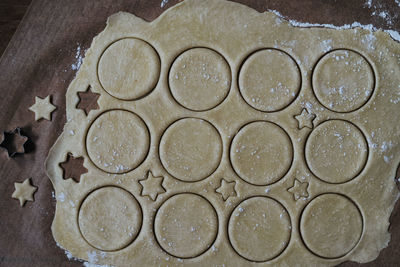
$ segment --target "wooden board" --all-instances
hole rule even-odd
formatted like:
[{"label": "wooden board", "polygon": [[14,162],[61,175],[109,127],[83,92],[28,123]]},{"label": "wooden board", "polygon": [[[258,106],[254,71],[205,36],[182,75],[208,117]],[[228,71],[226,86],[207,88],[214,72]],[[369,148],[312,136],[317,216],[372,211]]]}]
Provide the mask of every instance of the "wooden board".
[{"label": "wooden board", "polygon": [[17,28],[27,9],[31,2],[31,0],[20,0],[16,1],[10,0],[2,0],[0,3],[0,54],[2,54],[6,48],[10,40]]},{"label": "wooden board", "polygon": [[[20,126],[23,132],[31,141],[26,153],[9,159],[6,150],[0,149],[0,266],[82,266],[81,262],[69,261],[63,251],[57,247],[53,239],[50,228],[54,215],[55,201],[52,195],[52,186],[45,173],[43,164],[49,149],[62,131],[65,120],[65,92],[76,71],[71,66],[76,63],[76,50],[78,46],[83,50],[88,48],[94,36],[104,28],[107,17],[118,11],[128,11],[149,21],[153,20],[163,12],[159,0],[104,0],[90,1],[72,0],[68,1],[54,0],[34,0],[0,61],[0,132],[12,130]],[[350,24],[355,21],[365,24],[372,24],[378,27],[400,31],[400,8],[393,0],[379,1],[377,8],[369,8],[365,1],[349,0],[326,1],[318,0],[292,0],[272,1],[243,0],[237,1],[248,5],[261,12],[270,9],[274,9],[291,19],[313,23]],[[364,266],[394,266],[399,264],[400,238],[400,203],[391,216],[391,226],[392,240],[387,248],[383,250],[377,260]],[[34,114],[27,109],[34,103],[35,96],[45,97],[52,94],[52,102],[57,106],[57,110],[53,112],[52,121],[34,121]],[[14,182],[21,182],[30,176],[37,189],[34,202],[28,202],[22,209],[17,200],[11,198],[14,188]],[[379,14],[383,9],[397,16],[393,20],[388,22]],[[345,263],[341,266],[354,266],[359,265],[354,263]],[[166,5],[167,9],[178,1],[171,1]],[[379,12],[371,16],[374,9]]]}]

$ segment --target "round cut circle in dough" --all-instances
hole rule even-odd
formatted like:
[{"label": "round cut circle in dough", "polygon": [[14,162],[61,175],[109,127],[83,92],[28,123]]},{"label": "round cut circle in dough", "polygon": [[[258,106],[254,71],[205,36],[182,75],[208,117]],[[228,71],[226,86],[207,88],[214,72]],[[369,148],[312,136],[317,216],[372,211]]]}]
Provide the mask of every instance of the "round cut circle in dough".
[{"label": "round cut circle in dough", "polygon": [[216,170],[220,162],[222,155],[222,140],[218,131],[212,124],[204,120],[196,118],[185,118],[175,122],[167,128],[162,137],[160,143],[160,158],[163,166],[172,176],[180,180],[188,182],[195,182],[206,178]]},{"label": "round cut circle in dough", "polygon": [[230,151],[230,156],[232,165],[236,173],[245,181],[254,185],[268,185],[276,182],[282,178],[288,171],[293,161],[293,147],[289,136],[282,128],[272,122],[262,121],[257,121],[245,125],[237,134],[233,139]]},{"label": "round cut circle in dough", "polygon": [[349,253],[358,243],[361,237],[363,230],[363,218],[357,206],[349,199],[342,195],[334,193],[327,193],[318,196],[311,201],[305,208],[302,214],[300,222],[300,231],[305,245],[315,254],[324,258],[339,258]]},{"label": "round cut circle in dough", "polygon": [[139,116],[129,111],[121,110],[112,110],[101,114],[92,124],[89,129],[86,139],[87,152],[92,162],[100,169],[109,173],[125,173],[134,169],[140,165],[144,160],[148,153],[150,142],[150,136],[147,126]]},{"label": "round cut circle in dough", "polygon": [[276,49],[264,49],[255,52],[246,59],[241,68],[239,75],[239,85],[240,91],[245,101],[254,108],[261,111],[270,112],[278,111],[286,107],[293,102],[299,92],[301,84],[301,77],[299,68],[293,58],[286,53]]},{"label": "round cut circle in dough", "polygon": [[231,85],[231,73],[229,65],[221,55],[215,51],[207,48],[193,48],[184,52],[176,58],[171,67],[169,75],[169,84],[171,92],[176,101],[183,106],[191,110],[198,111],[203,111],[211,109],[218,105],[224,100],[228,93]]},{"label": "round cut circle in dough", "polygon": [[215,210],[208,200],[199,195],[191,193],[184,193],[173,196],[165,201],[156,213],[154,226],[156,239],[162,248],[171,255],[181,258],[193,258],[200,255],[210,248],[216,238],[218,230],[218,218]]},{"label": "round cut circle in dough", "polygon": [[374,72],[370,64],[364,56],[354,51],[346,49],[341,49],[332,51],[322,57],[315,67],[312,78],[312,82],[315,95],[322,105],[331,110],[338,112],[352,112],[362,107],[371,97],[375,86],[375,77]]},{"label": "round cut circle in dough", "polygon": [[129,245],[137,236],[141,228],[142,222],[142,212],[139,204],[132,194],[121,188],[113,186],[108,186],[97,189],[89,194],[84,200],[79,210],[78,221],[80,231],[85,240],[92,246],[100,250],[107,251],[112,251],[119,250]]},{"label": "round cut circle in dough", "polygon": [[366,164],[368,156],[368,146],[364,136],[360,129],[353,124],[349,122],[341,120],[330,120],[322,123],[313,130],[307,140],[305,148],[305,155],[307,164],[314,175],[326,182],[335,184],[347,182],[356,177],[363,169]]},{"label": "round cut circle in dough", "polygon": [[152,91],[156,85],[160,74],[160,59],[154,48],[146,42],[135,38],[126,38],[117,41],[110,45],[103,53],[98,64],[98,75],[99,81],[103,88],[113,97],[124,100],[134,100],[144,96]]},{"label": "round cut circle in dough", "polygon": [[286,209],[277,201],[271,198],[262,196],[256,196],[243,201],[235,208],[230,217],[228,225],[228,233],[230,241],[235,251],[240,255],[250,261],[263,262],[271,260],[281,254],[288,244],[291,236],[291,222],[290,217]]}]

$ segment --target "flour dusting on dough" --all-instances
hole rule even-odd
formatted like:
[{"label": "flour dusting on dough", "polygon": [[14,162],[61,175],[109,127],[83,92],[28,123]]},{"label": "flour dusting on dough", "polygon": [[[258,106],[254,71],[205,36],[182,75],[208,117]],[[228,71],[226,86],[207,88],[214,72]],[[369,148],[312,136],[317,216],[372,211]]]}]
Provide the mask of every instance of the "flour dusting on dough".
[{"label": "flour dusting on dough", "polygon": [[[376,31],[381,30],[387,33],[391,36],[391,38],[399,42],[400,42],[400,33],[394,30],[383,30],[378,28],[371,24],[367,24],[367,25],[359,23],[360,22],[354,22],[351,24],[345,24],[341,26],[337,26],[332,24],[321,24],[317,23],[301,22],[291,19],[289,19],[282,15],[279,11],[270,9],[267,10],[282,18],[288,21],[292,26],[299,27],[322,27],[341,30],[342,29],[346,29],[361,28],[372,31],[372,32]],[[381,15],[384,16],[384,14]]]},{"label": "flour dusting on dough", "polygon": [[[73,260],[76,261],[83,262],[83,266],[88,267],[115,267],[112,265],[99,265],[94,263],[82,261],[82,260],[77,258],[73,256],[71,252],[65,249],[57,242],[56,241],[56,245],[63,250],[69,261]],[[97,254],[94,250],[93,252],[88,252],[89,260],[98,261]],[[101,258],[105,258],[106,254],[106,252],[100,252],[100,256]]]},{"label": "flour dusting on dough", "polygon": [[62,247],[57,241],[56,244],[56,245],[63,250],[64,250],[64,252],[68,259],[69,260],[81,261],[81,262],[83,261],[73,256],[71,252]]},{"label": "flour dusting on dough", "polygon": [[77,47],[76,54],[75,53],[76,62],[75,63],[71,65],[71,69],[74,70],[79,70],[80,67],[82,63],[83,59],[83,53],[81,53],[82,51],[81,47],[79,43],[77,43]]},{"label": "flour dusting on dough", "polygon": [[169,1],[170,0],[162,0],[160,6],[162,8],[164,8],[166,6]]},{"label": "flour dusting on dough", "polygon": [[84,261],[83,266],[88,267],[113,267],[113,265],[100,265],[87,262],[85,262]]},{"label": "flour dusting on dough", "polygon": [[98,256],[99,256],[104,259],[106,256],[106,252],[100,252],[99,255],[95,252],[97,251],[88,251],[87,253],[89,262],[85,262],[84,261],[83,266],[88,267],[113,267],[113,265],[99,265],[95,263],[99,261]]}]

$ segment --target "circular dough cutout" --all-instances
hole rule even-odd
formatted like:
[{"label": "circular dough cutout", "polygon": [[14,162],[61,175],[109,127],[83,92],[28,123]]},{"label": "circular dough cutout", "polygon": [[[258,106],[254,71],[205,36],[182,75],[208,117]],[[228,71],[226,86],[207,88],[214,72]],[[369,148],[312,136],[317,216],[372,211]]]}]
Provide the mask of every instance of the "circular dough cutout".
[{"label": "circular dough cutout", "polygon": [[126,38],[117,41],[109,46],[104,52],[101,57],[98,64],[98,75],[99,81],[104,89],[112,96],[124,100],[135,100],[151,92],[156,85],[159,78],[160,70],[160,60],[158,55],[154,48],[144,41],[134,38]]},{"label": "circular dough cutout", "polygon": [[347,254],[356,246],[360,239],[363,229],[363,221],[361,213],[355,204],[345,196],[333,193],[328,193],[319,196],[312,200],[305,208],[302,214],[300,224],[300,231],[305,245],[315,254],[321,257],[328,258],[339,258]]},{"label": "circular dough cutout", "polygon": [[246,60],[241,68],[239,75],[239,86],[241,94],[247,103],[254,108],[261,111],[270,112],[278,111],[288,106],[295,98],[300,90],[301,80],[299,69],[295,61],[287,53],[274,49],[264,49],[251,54]]},{"label": "circular dough cutout", "polygon": [[188,182],[195,182],[206,178],[216,170],[220,162],[222,155],[222,141],[217,129],[208,122],[201,119],[193,118],[186,118],[177,121],[168,127],[161,139],[160,146],[160,157],[163,166],[171,175],[180,180]]},{"label": "circular dough cutout", "polygon": [[227,62],[219,53],[207,48],[194,48],[184,52],[176,58],[171,67],[169,77],[169,82],[171,93],[178,103],[191,110],[198,111],[202,111],[214,108],[224,100],[228,93],[231,85],[231,75],[230,68]]},{"label": "circular dough cutout", "polygon": [[125,190],[114,186],[110,186],[97,189],[89,194],[84,200],[80,208],[78,218],[78,222],[81,233],[85,240],[92,246],[100,250],[107,251],[113,251],[122,249],[130,244],[137,236],[141,228],[142,220],[142,211],[136,199],[129,193]]},{"label": "circular dough cutout", "polygon": [[168,199],[158,210],[155,219],[155,235],[158,242],[163,249],[168,253],[173,256],[181,258],[191,258],[199,256],[207,250],[213,243],[216,238],[218,229],[218,220],[216,211],[206,199],[198,195],[191,193],[182,193],[174,196]]},{"label": "circular dough cutout", "polygon": [[244,258],[250,261],[263,262],[271,260],[279,255],[287,246],[289,242],[291,234],[291,223],[289,215],[285,208],[277,201],[268,197],[252,197],[240,203],[234,210],[229,220],[228,227],[228,233],[230,241],[235,251]]},{"label": "circular dough cutout", "polygon": [[265,121],[257,121],[246,125],[241,129],[233,139],[230,151],[231,162],[234,169],[241,179],[249,183],[255,185],[268,185],[276,182],[282,178],[288,171],[291,165],[293,158],[293,149],[291,141],[287,133],[280,127],[273,123]]},{"label": "circular dough cutout", "polygon": [[368,153],[368,147],[364,136],[358,128],[349,122],[338,120],[330,120],[322,123],[312,131],[306,143],[305,151],[306,161],[313,174],[323,181],[335,184],[347,182],[356,177],[362,170],[366,164]]},{"label": "circular dough cutout", "polygon": [[312,79],[314,92],[320,103],[330,110],[338,112],[350,112],[358,109],[364,105],[370,98],[374,90],[375,78],[372,67],[364,57],[356,52],[344,49],[340,49],[328,53],[319,61],[315,68]]},{"label": "circular dough cutout", "polygon": [[149,149],[150,139],[149,132],[146,125],[139,116],[131,112],[122,110],[111,110],[100,115],[93,123],[90,127],[87,136],[86,144],[89,157],[96,166],[102,170],[109,173],[125,173],[139,166],[144,160],[147,155]]}]

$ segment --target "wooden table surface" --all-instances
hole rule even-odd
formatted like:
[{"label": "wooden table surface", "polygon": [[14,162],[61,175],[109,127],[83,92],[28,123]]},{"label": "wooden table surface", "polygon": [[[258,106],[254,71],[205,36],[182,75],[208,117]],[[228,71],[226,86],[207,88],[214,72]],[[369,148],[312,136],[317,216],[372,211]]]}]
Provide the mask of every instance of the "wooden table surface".
[{"label": "wooden table surface", "polygon": [[31,0],[0,0],[0,55],[2,55],[8,44],[10,40],[27,10],[27,9],[31,2]]},{"label": "wooden table surface", "polygon": [[[130,12],[149,21],[153,20],[167,8],[173,6],[177,1],[170,0],[163,10],[160,6],[161,0],[94,0],[90,1],[72,0],[67,1],[55,0],[33,0],[25,16],[0,60],[0,134],[20,127],[31,143],[25,147],[27,153],[10,158],[5,150],[0,148],[0,266],[82,266],[81,262],[69,261],[63,251],[57,247],[53,239],[50,228],[54,215],[55,201],[52,195],[52,186],[44,170],[44,161],[50,148],[62,130],[66,120],[65,111],[65,91],[77,72],[71,65],[76,64],[77,47],[81,47],[81,53],[90,46],[91,41],[104,27],[108,16],[121,10]],[[372,6],[368,6],[368,1],[348,0],[325,1],[321,0],[288,0],[274,1],[240,0],[239,2],[246,4],[261,12],[270,9],[275,9],[288,18],[304,22],[321,23],[328,23],[337,25],[350,24],[355,21],[365,24],[371,24],[384,29],[393,29],[400,32],[400,7],[394,0],[372,0]],[[400,205],[397,204],[391,218],[391,227],[392,239],[388,247],[382,251],[378,259],[362,266],[395,266],[400,264]],[[34,102],[35,96],[45,97],[52,94],[52,103],[57,106],[57,110],[53,112],[51,121],[43,120],[36,123],[33,112],[27,110]],[[34,202],[28,202],[21,208],[18,201],[11,198],[14,188],[14,182],[20,182],[31,177],[34,185],[38,187]],[[379,15],[383,10],[389,13],[391,21]],[[1,10],[0,21],[7,15],[7,11]],[[341,266],[358,266],[359,264],[347,262]]]}]

